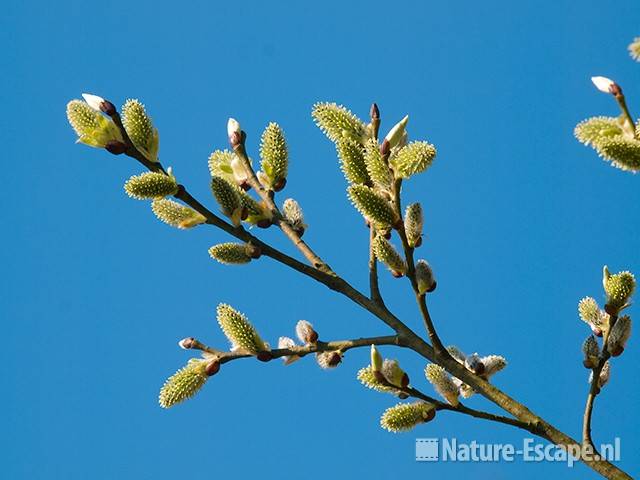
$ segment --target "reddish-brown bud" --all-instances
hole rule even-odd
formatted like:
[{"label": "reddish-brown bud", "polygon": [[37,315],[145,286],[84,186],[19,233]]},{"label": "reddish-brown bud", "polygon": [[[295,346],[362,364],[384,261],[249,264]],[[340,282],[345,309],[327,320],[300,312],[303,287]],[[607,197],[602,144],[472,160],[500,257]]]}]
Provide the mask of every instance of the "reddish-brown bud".
[{"label": "reddish-brown bud", "polygon": [[396,278],[400,278],[403,277],[403,273],[398,271],[391,271],[392,276]]},{"label": "reddish-brown bud", "polygon": [[611,356],[614,357],[620,356],[623,352],[625,347],[618,345],[615,349],[610,352]]},{"label": "reddish-brown bud", "polygon": [[272,225],[272,221],[269,219],[262,219],[258,221],[257,221],[256,225],[260,228],[268,228]]},{"label": "reddish-brown bud", "polygon": [[370,110],[370,117],[372,120],[375,119],[379,119],[380,117],[380,112],[378,107],[376,103],[372,103]]},{"label": "reddish-brown bud", "polygon": [[117,111],[115,105],[111,102],[107,100],[104,100],[100,105],[100,110],[110,117],[116,114]]},{"label": "reddish-brown bud", "polygon": [[110,153],[115,155],[119,155],[125,152],[126,150],[126,145],[122,142],[115,140],[113,140],[106,143],[104,148]]},{"label": "reddish-brown bud", "polygon": [[272,187],[275,192],[278,192],[284,189],[286,185],[287,181],[285,178],[280,178],[282,179],[279,179],[274,183]]},{"label": "reddish-brown bud", "polygon": [[263,362],[267,362],[273,359],[273,357],[270,351],[262,351],[258,352],[257,357],[258,360]]},{"label": "reddish-brown bud", "polygon": [[205,369],[205,373],[209,376],[212,376],[216,374],[220,369],[220,362],[216,360],[214,360],[208,364],[207,365]]},{"label": "reddish-brown bud", "polygon": [[390,152],[390,143],[386,138],[381,145],[380,148],[380,152],[382,156],[385,156],[389,154]]}]

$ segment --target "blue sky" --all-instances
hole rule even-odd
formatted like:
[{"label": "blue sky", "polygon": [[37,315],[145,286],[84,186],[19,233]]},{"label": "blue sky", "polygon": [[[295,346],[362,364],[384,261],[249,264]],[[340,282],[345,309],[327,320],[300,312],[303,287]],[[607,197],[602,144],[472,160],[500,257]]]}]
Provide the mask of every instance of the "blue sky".
[{"label": "blue sky", "polygon": [[[210,227],[180,232],[156,221],[145,203],[127,199],[122,183],[141,168],[131,160],[77,145],[64,113],[66,102],[88,90],[120,103],[131,96],[145,102],[161,134],[160,156],[195,195],[212,207],[206,162],[209,152],[226,146],[226,119],[232,115],[241,121],[254,157],[260,132],[269,121],[278,121],[287,134],[292,159],[286,195],[300,200],[310,225],[305,239],[341,274],[358,287],[365,289],[367,233],[358,214],[348,203],[332,145],[312,123],[309,112],[314,101],[343,102],[364,118],[373,100],[381,107],[384,131],[408,112],[410,135],[436,143],[439,154],[431,170],[406,184],[405,201],[421,200],[426,214],[426,239],[419,254],[432,263],[440,286],[429,302],[443,339],[468,351],[504,354],[511,364],[494,379],[496,384],[568,433],[578,436],[587,387],[579,346],[588,332],[575,313],[578,300],[588,294],[601,300],[601,265],[640,272],[638,177],[611,168],[572,138],[573,125],[591,114],[617,115],[615,102],[591,87],[590,75],[608,75],[621,83],[636,115],[640,106],[640,66],[629,59],[625,46],[640,32],[637,2],[463,2],[184,2],[177,7],[165,2],[22,2],[5,4],[0,35],[2,54],[4,207],[0,291],[3,345],[0,356],[4,381],[0,444],[5,479],[163,478],[303,474],[311,479],[352,472],[370,479],[441,474],[501,478],[597,478],[586,467],[536,463],[415,463],[414,442],[417,437],[457,437],[460,441],[521,442],[522,432],[449,413],[413,432],[394,436],[378,428],[378,417],[395,399],[364,389],[354,375],[368,361],[366,351],[351,351],[337,371],[323,372],[310,358],[285,369],[280,363],[234,362],[223,369],[194,400],[165,412],[157,406],[157,393],[165,378],[190,358],[175,342],[190,334],[220,348],[227,344],[215,321],[215,305],[225,301],[245,312],[268,340],[292,333],[297,319],[309,319],[325,340],[390,333],[385,326],[344,299],[267,259],[239,268],[225,267],[208,259],[207,248],[228,238]],[[628,349],[613,365],[611,382],[597,401],[594,426],[597,443],[622,438],[622,468],[638,474],[638,427],[637,338],[632,338]],[[411,326],[422,329],[407,283],[383,274],[382,288],[390,306]],[[398,358],[419,388],[430,390],[421,373],[424,363],[413,354],[382,349],[384,354]],[[293,255],[295,251],[273,230],[257,233]],[[480,397],[467,401],[471,407],[495,409]]]}]

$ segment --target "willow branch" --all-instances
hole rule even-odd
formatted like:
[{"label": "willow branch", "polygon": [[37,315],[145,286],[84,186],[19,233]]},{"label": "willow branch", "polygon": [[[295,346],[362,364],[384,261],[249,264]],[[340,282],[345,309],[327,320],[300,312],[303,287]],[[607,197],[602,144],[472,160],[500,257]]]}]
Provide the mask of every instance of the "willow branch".
[{"label": "willow branch", "polygon": [[[580,447],[580,443],[556,428],[532,412],[528,408],[483,379],[472,373],[450,356],[437,354],[433,347],[427,343],[384,306],[367,297],[329,269],[314,268],[295,259],[261,241],[241,227],[235,227],[211,212],[187,192],[181,185],[175,197],[205,216],[207,223],[215,226],[235,237],[246,242],[252,241],[262,248],[263,254],[323,284],[329,288],[344,295],[392,328],[397,334],[400,344],[413,350],[426,359],[439,364],[449,373],[468,384],[481,395],[529,426],[537,435],[550,441],[557,445],[567,447]],[[117,111],[111,117],[120,130],[127,146],[125,154],[137,160],[151,171],[164,172],[162,166],[158,163],[148,161],[132,144],[123,126]],[[588,466],[606,478],[630,480],[632,478],[614,465],[603,459],[581,459]],[[432,325],[428,310],[423,315],[426,323]],[[315,266],[314,253],[304,255]]]}]

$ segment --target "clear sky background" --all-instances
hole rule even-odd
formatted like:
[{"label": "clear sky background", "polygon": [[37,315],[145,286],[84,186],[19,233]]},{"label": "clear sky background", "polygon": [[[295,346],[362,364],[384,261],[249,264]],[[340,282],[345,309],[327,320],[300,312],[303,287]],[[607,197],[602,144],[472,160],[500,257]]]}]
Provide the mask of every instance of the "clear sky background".
[{"label": "clear sky background", "polygon": [[[287,133],[291,156],[289,184],[279,199],[294,196],[303,205],[310,227],[305,238],[341,274],[359,288],[366,288],[367,233],[360,216],[348,203],[333,146],[312,123],[309,110],[315,101],[337,101],[365,118],[372,100],[381,107],[384,131],[408,112],[412,138],[431,140],[439,149],[433,168],[406,185],[405,201],[423,201],[427,237],[418,254],[433,263],[439,286],[429,303],[444,341],[481,354],[500,353],[511,362],[494,383],[562,429],[578,437],[588,385],[579,347],[589,331],[576,315],[577,300],[588,294],[602,300],[601,267],[640,273],[640,178],[607,165],[572,137],[573,125],[591,114],[617,115],[616,102],[592,88],[590,75],[609,75],[622,85],[636,116],[640,110],[640,66],[629,58],[625,47],[640,31],[638,2],[554,1],[527,2],[133,2],[5,2],[1,24],[3,184],[0,315],[2,319],[0,453],[4,479],[210,478],[291,475],[318,478],[356,474],[365,478],[433,478],[442,474],[480,478],[597,478],[587,467],[552,464],[431,464],[414,462],[414,442],[416,437],[457,437],[459,441],[521,442],[524,432],[450,413],[410,433],[394,435],[378,428],[379,415],[397,400],[361,387],[354,374],[369,361],[366,350],[351,351],[336,371],[321,371],[311,357],[285,369],[280,362],[264,364],[249,360],[226,365],[195,399],[165,412],[156,403],[161,383],[191,357],[175,343],[191,334],[218,348],[227,344],[215,321],[215,305],[226,301],[246,313],[269,342],[291,334],[298,318],[313,322],[324,340],[390,333],[383,324],[339,296],[266,258],[243,267],[225,267],[209,259],[206,248],[229,238],[210,227],[181,232],[156,221],[147,204],[126,198],[122,182],[142,169],[134,161],[79,145],[65,118],[65,103],[86,91],[104,96],[119,104],[131,96],[144,102],[161,133],[160,159],[210,208],[216,208],[208,189],[207,154],[226,145],[226,119],[232,115],[242,122],[254,158],[262,128],[277,120]],[[638,414],[638,338],[632,338],[625,354],[614,362],[611,381],[595,404],[594,434],[597,443],[622,438],[622,468],[640,473]],[[407,283],[383,274],[382,288],[390,306],[412,327],[423,329]],[[385,355],[397,357],[420,389],[431,391],[421,372],[425,364],[413,354],[382,349]],[[295,250],[273,230],[257,233],[295,256]],[[484,398],[473,397],[470,406],[495,410]]]}]

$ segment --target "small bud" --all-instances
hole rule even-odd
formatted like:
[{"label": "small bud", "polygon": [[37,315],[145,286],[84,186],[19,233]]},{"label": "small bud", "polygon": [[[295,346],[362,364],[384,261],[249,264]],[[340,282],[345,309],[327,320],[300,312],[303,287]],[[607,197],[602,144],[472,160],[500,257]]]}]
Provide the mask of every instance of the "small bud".
[{"label": "small bud", "polygon": [[458,393],[459,395],[458,388],[452,379],[445,370],[441,366],[434,364],[428,364],[425,370],[426,377],[433,386],[436,391],[451,405],[456,406],[459,404]]},{"label": "small bud", "polygon": [[257,357],[258,360],[263,362],[267,362],[273,359],[273,357],[270,351],[262,351],[258,352]]},{"label": "small bud", "polygon": [[223,332],[230,341],[233,350],[238,350],[255,355],[268,349],[253,326],[244,315],[226,304],[219,304],[217,308],[217,320]]},{"label": "small bud", "polygon": [[283,178],[279,179],[274,182],[272,187],[275,192],[279,192],[283,190],[285,187],[287,182],[286,178]]},{"label": "small bud", "polygon": [[299,320],[296,325],[296,334],[298,338],[302,343],[306,345],[311,344],[315,344],[318,340],[318,333],[314,329],[311,323],[305,320]]},{"label": "small bud", "polygon": [[209,362],[206,367],[205,370],[206,375],[210,377],[214,375],[219,372],[220,368],[220,362],[216,360],[212,360],[214,361]]},{"label": "small bud", "polygon": [[371,368],[373,372],[380,372],[382,368],[383,364],[383,359],[379,352],[378,351],[375,345],[371,344]]},{"label": "small bud", "polygon": [[384,141],[388,142],[388,147],[391,149],[397,146],[402,146],[402,142],[406,142],[407,133],[406,132],[406,127],[409,119],[408,114],[392,128],[385,137]]},{"label": "small bud", "polygon": [[244,186],[249,184],[247,182],[249,176],[244,164],[239,157],[234,155],[231,160],[230,164],[235,182],[238,185],[245,189]]},{"label": "small bud", "polygon": [[[296,345],[294,340],[288,337],[279,337],[278,344],[278,349],[293,349]],[[302,358],[294,354],[289,356],[282,356],[285,365],[289,365]]]},{"label": "small bud", "polygon": [[159,399],[159,403],[162,408],[167,408],[193,397],[204,385],[208,378],[206,371],[206,361],[198,359],[191,359],[187,365],[178,371],[166,381],[160,392]]},{"label": "small bud", "polygon": [[590,335],[584,342],[582,346],[582,350],[584,355],[583,365],[587,368],[591,369],[596,367],[598,363],[600,354],[600,349],[596,340],[594,336]]},{"label": "small bud", "polygon": [[466,357],[465,362],[465,367],[469,370],[473,372],[477,375],[482,375],[485,371],[485,366],[476,352]]},{"label": "small bud", "polygon": [[103,111],[102,105],[105,101],[105,99],[96,95],[85,93],[83,93],[82,96],[86,103],[93,109],[100,112]]},{"label": "small bud", "polygon": [[342,361],[342,354],[337,351],[325,351],[327,352],[316,353],[316,360],[319,366],[324,369],[329,369],[337,367]]},{"label": "small bud", "polygon": [[264,229],[269,228],[273,223],[271,219],[261,219],[256,222],[256,226],[257,226]]},{"label": "small bud", "polygon": [[381,418],[380,423],[382,428],[390,432],[395,433],[411,430],[420,424],[425,423],[431,420],[435,417],[436,410],[434,405],[430,403],[420,401],[412,404],[406,404],[400,403],[395,406],[385,410]]},{"label": "small bud", "polygon": [[415,272],[418,289],[419,293],[423,294],[431,292],[435,290],[436,284],[433,272],[430,266],[426,261],[421,259],[416,262],[415,268]]},{"label": "small bud", "polygon": [[284,201],[282,210],[285,218],[295,231],[300,235],[306,231],[307,227],[304,221],[304,217],[303,212],[300,206],[296,200],[289,198]]},{"label": "small bud", "polygon": [[451,356],[457,361],[462,364],[464,364],[466,357],[466,355],[457,347],[452,345],[447,347],[446,348],[446,349]]},{"label": "small bud", "polygon": [[140,200],[155,199],[175,195],[178,191],[178,185],[174,177],[160,172],[146,172],[139,175],[130,177],[124,186],[126,193],[131,197]]},{"label": "small bud", "polygon": [[[600,372],[599,379],[597,386],[601,388],[609,381],[610,377],[610,362],[606,361],[603,366]],[[589,383],[593,383],[593,370],[589,377]]]},{"label": "small bud", "polygon": [[178,344],[181,348],[186,350],[192,348],[196,339],[193,337],[188,337],[179,341]]},{"label": "small bud", "polygon": [[505,368],[507,366],[507,362],[505,358],[501,356],[497,355],[491,355],[480,358],[481,363],[484,365],[484,371],[481,375],[484,379],[488,380],[491,376]]},{"label": "small bud", "polygon": [[237,147],[242,141],[242,132],[241,127],[238,121],[230,117],[227,124],[227,129],[228,137],[230,144],[233,148]]},{"label": "small bud", "polygon": [[380,154],[384,157],[390,154],[391,149],[389,141],[385,139],[380,146]]},{"label": "small bud", "polygon": [[126,145],[122,142],[117,140],[113,140],[108,142],[105,144],[105,150],[114,155],[119,155],[125,152],[126,150]]},{"label": "small bud", "polygon": [[594,76],[590,79],[598,90],[604,93],[611,93],[616,83],[612,80],[606,77],[600,76]]},{"label": "small bud", "polygon": [[378,107],[376,103],[372,103],[371,107],[370,108],[370,117],[372,120],[375,119],[380,119],[380,112]]},{"label": "small bud", "polygon": [[399,388],[403,388],[407,387],[409,383],[409,379],[405,371],[399,366],[399,362],[396,360],[385,359],[383,363],[380,371],[388,383],[395,386]]},{"label": "small bud", "polygon": [[625,315],[618,318],[611,330],[607,342],[607,350],[615,357],[620,355],[624,350],[626,343],[630,337],[631,333],[631,317]]}]

